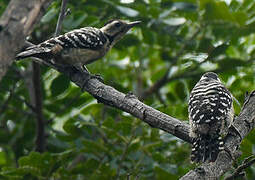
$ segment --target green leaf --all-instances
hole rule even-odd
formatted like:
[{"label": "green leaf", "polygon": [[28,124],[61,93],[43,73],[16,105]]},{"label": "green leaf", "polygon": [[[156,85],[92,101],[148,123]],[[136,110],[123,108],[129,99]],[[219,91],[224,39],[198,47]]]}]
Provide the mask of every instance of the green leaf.
[{"label": "green leaf", "polygon": [[36,177],[40,179],[47,179],[47,176],[46,176],[54,165],[55,163],[55,161],[49,153],[45,153],[41,154],[37,152],[32,152],[27,156],[22,157],[18,160],[19,166],[18,168],[12,168],[6,167],[2,169],[1,174],[2,175],[4,176],[13,178],[18,179],[22,177]]},{"label": "green leaf", "polygon": [[52,8],[42,17],[41,22],[47,24],[45,23],[49,23],[53,18],[55,18],[58,12],[58,10],[53,7],[54,8]]},{"label": "green leaf", "polygon": [[63,127],[63,129],[64,129],[66,133],[70,134],[72,136],[79,137],[77,136],[81,135],[81,129],[77,126],[79,126],[79,122],[74,119],[68,119],[70,120],[66,121]]},{"label": "green leaf", "polygon": [[200,51],[206,53],[210,52],[210,51],[213,47],[212,43],[212,39],[210,38],[203,38],[199,43],[198,51]]},{"label": "green leaf", "polygon": [[184,100],[186,97],[185,90],[184,92],[185,87],[183,83],[181,82],[177,82],[177,84],[175,86],[175,91],[177,96],[182,100]]},{"label": "green leaf", "polygon": [[68,78],[64,75],[60,74],[62,75],[60,75],[52,81],[50,88],[51,92],[51,95],[54,97],[59,95],[65,91],[69,86],[70,85],[70,81],[69,78]]},{"label": "green leaf", "polygon": [[227,6],[225,2],[221,1],[213,1],[206,4],[205,5],[206,12],[204,16],[205,16],[205,19],[209,21],[214,20],[223,20],[235,22],[235,18],[233,16],[230,12],[228,7]]},{"label": "green leaf", "polygon": [[89,153],[93,153],[97,152],[97,153],[101,152],[105,152],[107,153],[109,152],[107,148],[101,143],[96,141],[93,141],[85,139],[83,141],[84,148],[83,151]]},{"label": "green leaf", "polygon": [[164,19],[163,22],[168,25],[173,26],[178,26],[183,24],[187,21],[186,20],[185,18],[166,18],[168,19]]},{"label": "green leaf", "polygon": [[6,164],[7,159],[6,158],[6,153],[2,151],[0,151],[0,165],[2,165]]},{"label": "green leaf", "polygon": [[174,2],[172,6],[179,10],[189,11],[193,11],[197,10],[197,5],[193,4],[194,3],[182,2]]},{"label": "green leaf", "polygon": [[249,66],[249,64],[245,63],[245,61],[238,59],[230,58],[226,58],[218,62],[219,66],[220,67],[224,67],[226,69],[230,69],[234,67],[242,66],[246,65],[244,66]]},{"label": "green leaf", "polygon": [[211,60],[212,59],[220,55],[225,55],[226,51],[229,46],[228,44],[224,44],[224,43],[214,48],[210,53],[207,59]]},{"label": "green leaf", "polygon": [[142,34],[143,32],[143,39],[144,43],[150,44],[154,44],[156,39],[155,36],[156,36],[153,32],[148,29],[143,29]]},{"label": "green leaf", "polygon": [[236,21],[240,26],[244,26],[246,23],[248,19],[247,14],[247,13],[239,11],[238,12],[234,12],[233,15],[234,16]]},{"label": "green leaf", "polygon": [[119,5],[115,7],[123,14],[129,17],[135,17],[139,15],[139,12],[133,9],[127,7],[121,6],[119,6]]}]

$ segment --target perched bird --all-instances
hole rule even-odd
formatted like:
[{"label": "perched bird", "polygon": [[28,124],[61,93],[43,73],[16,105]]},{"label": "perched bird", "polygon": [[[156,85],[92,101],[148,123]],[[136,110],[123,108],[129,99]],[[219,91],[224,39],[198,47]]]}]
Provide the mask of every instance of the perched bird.
[{"label": "perched bird", "polygon": [[233,100],[232,96],[228,89],[222,84],[216,73],[208,72],[203,75],[199,81],[192,90],[190,96],[188,107],[190,127],[190,135],[193,140],[192,144],[191,161],[196,163],[203,162],[214,162],[217,158],[219,152],[224,149],[223,144],[224,146],[223,137],[228,133],[228,129],[231,125],[234,117]]},{"label": "perched bird", "polygon": [[119,41],[131,28],[140,23],[140,21],[128,22],[121,20],[112,20],[107,23],[100,29],[92,27],[86,27],[79,29],[74,30],[64,34],[47,40],[37,45],[29,47],[22,52],[17,55],[15,59],[21,59],[29,57],[34,57],[44,59],[53,59],[57,63],[70,65],[74,66],[79,69],[86,69],[85,65],[89,64],[97,60],[102,57],[113,47],[115,43]]}]

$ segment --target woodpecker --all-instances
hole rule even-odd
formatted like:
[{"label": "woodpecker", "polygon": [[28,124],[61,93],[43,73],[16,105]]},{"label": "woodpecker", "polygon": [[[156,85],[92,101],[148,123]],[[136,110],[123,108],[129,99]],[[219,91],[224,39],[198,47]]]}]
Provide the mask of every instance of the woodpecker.
[{"label": "woodpecker", "polygon": [[47,40],[37,45],[29,47],[22,52],[17,55],[16,58],[17,60],[29,57],[34,57],[44,59],[52,59],[57,63],[70,65],[74,66],[80,70],[86,70],[85,65],[89,64],[97,60],[102,57],[128,32],[131,28],[140,23],[140,21],[128,22],[121,20],[112,20],[108,22],[100,29],[93,27],[86,27],[74,30],[64,34]]},{"label": "woodpecker", "polygon": [[219,152],[224,149],[223,145],[224,145],[223,139],[232,123],[234,117],[233,100],[232,96],[228,89],[222,84],[216,73],[208,72],[203,75],[199,81],[192,90],[190,96],[188,106],[190,129],[190,135],[193,139],[192,146],[191,157],[191,161],[196,163],[205,162],[214,162],[217,158]]}]

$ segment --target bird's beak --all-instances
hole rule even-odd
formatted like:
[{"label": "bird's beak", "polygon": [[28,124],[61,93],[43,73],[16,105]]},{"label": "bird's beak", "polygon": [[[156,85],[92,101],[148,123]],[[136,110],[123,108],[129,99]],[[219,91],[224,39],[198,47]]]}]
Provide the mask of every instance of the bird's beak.
[{"label": "bird's beak", "polygon": [[141,23],[141,21],[133,21],[135,22],[131,22],[127,23],[129,29]]}]

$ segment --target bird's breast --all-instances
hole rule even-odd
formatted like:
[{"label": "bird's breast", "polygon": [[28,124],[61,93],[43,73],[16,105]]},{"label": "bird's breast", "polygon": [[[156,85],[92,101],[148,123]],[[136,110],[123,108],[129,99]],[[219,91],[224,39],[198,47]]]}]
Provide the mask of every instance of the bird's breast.
[{"label": "bird's breast", "polygon": [[72,65],[79,64],[86,65],[91,63],[101,58],[106,54],[109,49],[110,48],[105,47],[102,47],[102,48],[95,50],[83,48],[72,48],[63,50],[63,51],[61,54],[63,61],[63,63]]}]

